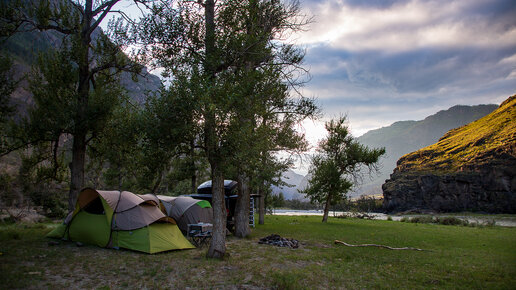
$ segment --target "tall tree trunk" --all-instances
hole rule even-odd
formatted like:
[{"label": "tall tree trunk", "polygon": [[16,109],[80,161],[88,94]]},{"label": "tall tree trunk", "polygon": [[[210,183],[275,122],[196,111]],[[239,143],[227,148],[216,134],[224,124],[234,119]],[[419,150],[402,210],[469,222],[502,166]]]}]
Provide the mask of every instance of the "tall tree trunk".
[{"label": "tall tree trunk", "polygon": [[214,223],[213,227],[211,243],[207,253],[207,258],[216,258],[221,259],[224,257],[226,250],[225,240],[226,236],[226,229],[227,215],[225,205],[224,182],[222,171],[219,169],[217,164],[212,164],[211,168],[213,176],[212,183],[212,196],[213,218]]},{"label": "tall tree trunk", "polygon": [[329,212],[330,204],[331,197],[329,193],[325,204],[323,216],[322,222],[327,222]]},{"label": "tall tree trunk", "polygon": [[[74,210],[76,201],[80,190],[84,187],[84,177],[86,149],[87,144],[86,137],[87,133],[86,120],[86,111],[89,101],[89,93],[90,75],[88,59],[89,57],[89,44],[91,40],[90,36],[86,33],[86,27],[89,27],[90,21],[87,20],[84,24],[83,30],[81,34],[81,42],[82,46],[79,53],[81,54],[79,61],[79,77],[77,106],[74,119],[75,125],[73,134],[72,159],[70,166],[71,174],[70,187],[68,203],[68,208],[71,213]],[[87,14],[85,19],[89,19]]]},{"label": "tall tree trunk", "polygon": [[264,224],[265,208],[265,192],[263,188],[263,185],[260,185],[259,188],[259,224],[262,225]]},{"label": "tall tree trunk", "polygon": [[156,194],[160,186],[163,179],[164,171],[161,170],[151,190],[152,195],[153,194]]},{"label": "tall tree trunk", "polygon": [[70,166],[71,174],[70,191],[69,193],[68,208],[71,213],[74,210],[79,191],[84,187],[84,174],[86,150],[87,143],[86,138],[87,134],[86,115],[86,110],[89,104],[90,77],[89,56],[89,48],[91,41],[91,33],[89,31],[93,17],[92,14],[92,0],[85,1],[85,13],[80,34],[81,44],[82,47],[78,48],[80,56],[78,60],[78,70],[79,74],[78,78],[77,97],[77,106],[74,119],[75,125],[73,134],[72,159]]},{"label": "tall tree trunk", "polygon": [[206,31],[205,38],[205,49],[206,51],[204,67],[205,68],[205,72],[209,74],[209,76],[214,77],[215,73],[214,63],[215,53],[215,5],[214,0],[206,0],[204,7],[205,7],[205,27]]},{"label": "tall tree trunk", "polygon": [[118,169],[118,191],[120,191],[121,193],[122,189],[122,179],[121,168],[119,164]]},{"label": "tall tree trunk", "polygon": [[[214,222],[213,227],[211,243],[207,253],[207,258],[216,258],[220,259],[224,257],[226,250],[225,240],[226,236],[226,229],[227,215],[225,205],[224,180],[222,170],[220,167],[222,164],[218,147],[218,143],[216,133],[216,127],[215,112],[208,107],[205,113],[205,141],[207,157],[210,163],[212,176],[212,195],[213,219]],[[205,40],[205,51],[204,70],[208,78],[215,82],[215,70],[214,66],[215,50],[215,4],[214,0],[206,0],[204,5],[205,11],[205,27],[206,31]],[[209,92],[214,97],[213,93]]]},{"label": "tall tree trunk", "polygon": [[197,187],[197,168],[195,162],[195,143],[193,139],[190,142],[190,146],[191,166],[192,171],[191,180],[191,193],[196,193]]},{"label": "tall tree trunk", "polygon": [[70,165],[71,175],[71,179],[69,195],[68,202],[68,209],[71,213],[75,208],[75,206],[79,192],[83,188],[84,184],[84,169],[86,149],[86,138],[85,134],[79,135],[75,134],[73,139],[72,156],[72,161]]},{"label": "tall tree trunk", "polygon": [[192,173],[191,180],[191,193],[196,193],[197,191],[197,185],[196,187],[197,180],[196,182],[197,178],[195,171],[193,175]]},{"label": "tall tree trunk", "polygon": [[238,181],[239,193],[236,204],[235,213],[235,236],[241,238],[247,237],[250,233],[249,221],[250,209],[250,200],[249,183],[249,179],[244,172],[238,175]]}]

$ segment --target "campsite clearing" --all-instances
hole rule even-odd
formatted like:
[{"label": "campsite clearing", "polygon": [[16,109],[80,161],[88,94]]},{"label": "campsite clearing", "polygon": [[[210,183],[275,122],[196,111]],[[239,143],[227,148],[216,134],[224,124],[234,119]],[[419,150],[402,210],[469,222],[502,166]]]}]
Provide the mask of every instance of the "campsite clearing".
[{"label": "campsite clearing", "polygon": [[[293,216],[267,216],[265,225],[254,228],[251,238],[240,240],[229,236],[227,245],[230,256],[222,261],[205,259],[206,248],[166,252],[152,255],[126,250],[107,249],[85,245],[79,248],[75,243],[61,242],[56,245],[49,241],[56,241],[43,237],[57,224],[0,224],[0,284],[5,288],[184,288],[323,288],[479,288],[510,289],[516,285],[516,229],[499,227],[472,227],[403,223],[387,221],[330,218],[328,223],[322,224],[319,217]],[[301,245],[297,250],[257,244],[258,240],[273,233],[299,240]],[[333,244],[334,240],[341,240],[351,244],[375,243],[395,247],[416,247],[430,251],[394,251],[374,247],[352,248]]]}]

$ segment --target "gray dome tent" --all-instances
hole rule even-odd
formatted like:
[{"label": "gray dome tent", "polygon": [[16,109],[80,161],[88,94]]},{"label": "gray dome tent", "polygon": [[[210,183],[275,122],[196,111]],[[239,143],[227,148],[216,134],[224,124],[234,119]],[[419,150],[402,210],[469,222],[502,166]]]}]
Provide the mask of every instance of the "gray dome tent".
[{"label": "gray dome tent", "polygon": [[200,200],[185,196],[174,197],[159,195],[157,196],[161,203],[163,209],[167,216],[172,217],[177,223],[179,229],[185,233],[187,230],[188,224],[207,223],[213,223],[213,211],[210,203],[205,200]]}]

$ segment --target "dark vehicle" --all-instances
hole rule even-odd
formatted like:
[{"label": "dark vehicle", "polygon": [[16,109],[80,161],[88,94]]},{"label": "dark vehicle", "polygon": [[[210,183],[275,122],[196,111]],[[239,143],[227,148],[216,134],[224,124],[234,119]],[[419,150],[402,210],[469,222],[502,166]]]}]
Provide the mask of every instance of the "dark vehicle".
[{"label": "dark vehicle", "polygon": [[[236,181],[228,180],[224,180],[225,201],[225,205],[227,213],[227,227],[231,232],[234,227],[234,218],[236,203],[238,195],[237,187],[238,183]],[[198,186],[196,194],[187,195],[193,198],[208,201],[212,204],[212,181],[210,180],[205,182]]]}]

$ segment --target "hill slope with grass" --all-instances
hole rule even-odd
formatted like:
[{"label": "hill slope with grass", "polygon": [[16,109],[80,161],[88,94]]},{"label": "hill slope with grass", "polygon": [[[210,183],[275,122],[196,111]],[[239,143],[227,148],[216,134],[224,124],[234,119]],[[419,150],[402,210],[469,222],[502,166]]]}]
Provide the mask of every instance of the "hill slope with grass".
[{"label": "hill slope with grass", "polygon": [[516,95],[509,98],[490,114],[465,126],[451,130],[442,137],[437,143],[405,155],[399,159],[397,165],[390,179],[383,185],[384,205],[389,211],[396,211],[414,209],[427,209],[439,211],[462,211],[466,210],[496,212],[516,212]]},{"label": "hill slope with grass", "polygon": [[387,154],[380,159],[382,166],[379,176],[375,176],[371,179],[366,178],[363,183],[351,196],[382,194],[381,186],[392,172],[396,165],[397,160],[404,155],[437,142],[441,136],[450,130],[467,124],[485,116],[495,110],[499,106],[492,104],[489,105],[479,105],[473,106],[457,105],[445,110],[442,110],[419,121],[402,121],[396,122],[389,126],[369,131],[358,138],[359,142],[371,148],[385,147]]}]

